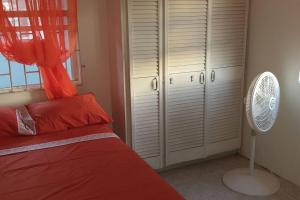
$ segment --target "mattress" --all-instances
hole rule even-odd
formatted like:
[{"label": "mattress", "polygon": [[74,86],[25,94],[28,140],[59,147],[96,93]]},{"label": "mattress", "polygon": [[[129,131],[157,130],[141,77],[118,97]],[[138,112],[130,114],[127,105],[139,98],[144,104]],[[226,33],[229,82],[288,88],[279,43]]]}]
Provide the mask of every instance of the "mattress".
[{"label": "mattress", "polygon": [[107,127],[102,125],[94,125],[82,128],[32,137],[0,137],[0,200],[7,200],[90,200],[94,199],[105,200],[118,200],[122,199],[135,200],[160,200],[175,200],[183,198],[125,144]]}]

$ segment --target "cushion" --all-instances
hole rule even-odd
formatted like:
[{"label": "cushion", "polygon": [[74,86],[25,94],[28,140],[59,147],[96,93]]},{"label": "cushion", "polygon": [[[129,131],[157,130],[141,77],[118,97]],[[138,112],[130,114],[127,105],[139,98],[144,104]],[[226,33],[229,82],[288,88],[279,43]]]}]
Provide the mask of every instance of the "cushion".
[{"label": "cushion", "polygon": [[3,135],[17,135],[18,131],[17,119],[16,114],[16,108],[10,107],[0,107],[0,134]]},{"label": "cushion", "polygon": [[35,124],[33,120],[24,106],[22,106],[18,108],[8,107],[0,107],[0,135],[4,135],[8,136],[13,135],[36,135],[35,126]]},{"label": "cushion", "polygon": [[112,122],[111,118],[97,102],[95,96],[90,93],[84,95],[65,98],[57,100],[30,104],[27,107],[30,114],[36,123],[36,127],[38,134],[61,131],[84,126],[88,125],[99,124],[107,124]]}]

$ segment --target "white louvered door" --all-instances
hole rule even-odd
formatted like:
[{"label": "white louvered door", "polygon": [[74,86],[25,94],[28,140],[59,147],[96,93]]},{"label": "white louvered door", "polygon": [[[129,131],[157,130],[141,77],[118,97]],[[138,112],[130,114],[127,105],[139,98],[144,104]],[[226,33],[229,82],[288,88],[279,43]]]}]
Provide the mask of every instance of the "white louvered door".
[{"label": "white louvered door", "polygon": [[166,122],[166,164],[169,165],[201,158],[205,156],[204,145],[204,108],[205,86],[206,45],[207,25],[207,0],[165,0],[165,9],[166,13],[165,18],[165,37],[166,55],[165,66],[166,74],[165,78],[166,94],[166,110],[165,114]]},{"label": "white louvered door", "polygon": [[237,66],[244,66],[245,58],[246,36],[247,23],[248,9],[248,0],[210,0],[209,8],[209,17],[208,40],[208,60],[209,58],[208,68],[217,68]]},{"label": "white louvered door", "polygon": [[207,27],[207,0],[166,0],[166,24],[165,31],[166,38],[165,38],[167,61],[166,67],[169,74],[203,70],[205,68],[206,60],[206,49]]},{"label": "white louvered door", "polygon": [[129,57],[131,76],[131,84],[132,136],[132,143],[133,149],[155,169],[161,168],[163,165],[163,149],[162,142],[163,137],[162,122],[162,105],[161,81],[160,76],[162,69],[161,64],[161,51],[162,47],[161,36],[161,9],[162,4],[161,0],[128,0],[128,17],[129,39]]},{"label": "white louvered door", "polygon": [[209,70],[210,77],[207,79],[206,110],[205,135],[205,143],[207,156],[233,150],[239,149],[241,144],[241,126],[243,99],[242,95],[243,69],[242,67],[230,67],[228,68],[222,68]]},{"label": "white louvered door", "polygon": [[241,144],[241,125],[243,102],[243,90],[246,40],[246,36],[248,8],[248,0],[210,0],[209,7],[208,49],[207,72],[206,99],[205,141],[206,150],[207,156],[233,150],[239,149]]},{"label": "white louvered door", "polygon": [[128,50],[128,62],[130,70],[130,89],[131,115],[130,127],[132,131],[132,148],[155,169],[171,165],[237,149],[241,146],[241,125],[244,70],[248,5],[248,0],[127,0],[126,20],[126,50]]},{"label": "white louvered door", "polygon": [[186,161],[202,158],[205,156],[204,145],[204,115],[205,75],[205,71],[200,72],[191,72],[169,75],[166,108],[166,151],[166,161],[167,165],[170,165]]}]

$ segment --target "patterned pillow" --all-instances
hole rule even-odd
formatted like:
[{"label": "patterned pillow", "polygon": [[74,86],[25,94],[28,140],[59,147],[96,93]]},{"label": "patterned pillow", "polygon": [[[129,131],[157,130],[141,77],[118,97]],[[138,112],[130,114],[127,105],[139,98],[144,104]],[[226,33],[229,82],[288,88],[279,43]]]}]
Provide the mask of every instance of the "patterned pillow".
[{"label": "patterned pillow", "polygon": [[12,107],[0,107],[0,136],[8,136],[27,135],[36,135],[35,123],[29,114],[25,106],[24,106],[16,108]]},{"label": "patterned pillow", "polygon": [[16,109],[16,114],[18,129],[18,134],[21,135],[29,136],[36,135],[35,121],[34,123],[34,121],[27,110],[25,106],[21,106]]}]

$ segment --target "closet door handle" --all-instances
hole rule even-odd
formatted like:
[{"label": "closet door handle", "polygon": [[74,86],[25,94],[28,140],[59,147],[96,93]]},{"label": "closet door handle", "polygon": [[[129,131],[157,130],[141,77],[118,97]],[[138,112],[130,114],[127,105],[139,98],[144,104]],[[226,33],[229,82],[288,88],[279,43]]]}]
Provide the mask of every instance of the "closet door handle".
[{"label": "closet door handle", "polygon": [[172,84],[173,84],[173,78],[171,78],[173,77],[169,78],[169,83]]},{"label": "closet door handle", "polygon": [[216,74],[214,70],[212,70],[211,75],[211,81],[214,82],[216,77]]},{"label": "closet door handle", "polygon": [[153,79],[152,82],[152,86],[153,90],[158,91],[158,78],[157,77]]},{"label": "closet door handle", "polygon": [[192,83],[194,80],[194,75],[191,75],[190,79]]},{"label": "closet door handle", "polygon": [[200,84],[204,84],[205,80],[205,75],[202,71],[200,74]]}]

